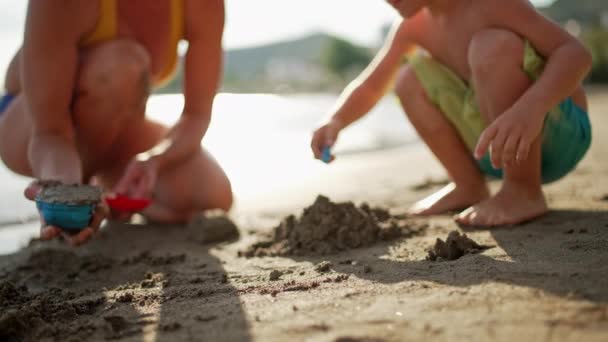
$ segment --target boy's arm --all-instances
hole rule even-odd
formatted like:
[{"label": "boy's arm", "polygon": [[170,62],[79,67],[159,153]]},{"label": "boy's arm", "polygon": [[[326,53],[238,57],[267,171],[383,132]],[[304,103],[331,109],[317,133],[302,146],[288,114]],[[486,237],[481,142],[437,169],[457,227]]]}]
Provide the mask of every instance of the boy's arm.
[{"label": "boy's arm", "polygon": [[29,147],[28,156],[34,178],[49,180],[57,180],[67,183],[80,183],[82,179],[81,161],[75,145],[72,117],[70,109],[78,60],[77,43],[83,32],[78,31],[79,23],[74,18],[80,18],[79,1],[62,1],[60,6],[53,0],[41,0],[29,2],[23,49],[23,93],[27,102],[28,112],[32,120],[32,138]]},{"label": "boy's arm", "polygon": [[370,111],[373,107],[383,96],[393,80],[403,60],[406,53],[415,47],[414,46],[409,36],[406,21],[400,20],[396,22],[383,47],[368,67],[364,70],[362,74],[349,84],[340,97],[336,105],[332,111],[331,121],[335,122],[338,126],[340,130],[349,125]]},{"label": "boy's arm", "polygon": [[592,58],[590,54],[578,40],[569,34],[556,24],[542,16],[526,0],[500,1],[500,12],[493,11],[497,16],[496,21],[503,27],[527,39],[538,52],[547,59],[545,68],[541,76],[521,97],[507,112],[486,129],[480,140],[475,153],[477,158],[481,158],[492,144],[493,159],[500,160],[507,164],[526,159],[531,145],[540,134],[546,113],[556,106],[562,101],[573,94],[582,83],[592,65]]},{"label": "boy's arm", "polygon": [[[186,38],[189,43],[188,49],[185,59],[184,92],[185,105],[180,120],[170,131],[165,139],[156,147],[143,155],[144,159],[153,158],[161,170],[162,169],[174,164],[193,154],[200,147],[201,141],[209,126],[213,102],[220,83],[223,55],[222,40],[224,25],[224,0],[205,1],[197,0],[186,0],[185,4],[186,20]],[[205,17],[200,19],[202,13]]]}]

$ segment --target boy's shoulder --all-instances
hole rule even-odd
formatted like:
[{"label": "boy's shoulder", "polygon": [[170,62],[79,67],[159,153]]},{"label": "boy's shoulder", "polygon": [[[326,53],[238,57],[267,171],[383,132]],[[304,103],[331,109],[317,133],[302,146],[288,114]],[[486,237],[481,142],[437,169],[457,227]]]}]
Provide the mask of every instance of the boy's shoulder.
[{"label": "boy's shoulder", "polygon": [[533,3],[529,0],[471,0],[469,4],[474,7],[483,10],[490,12],[499,12],[503,10],[528,11],[532,11],[537,12],[537,10]]},{"label": "boy's shoulder", "polygon": [[471,3],[471,10],[489,20],[520,20],[533,18],[538,19],[543,18],[539,11],[536,8],[529,0],[510,0],[506,1],[502,0],[473,0]]},{"label": "boy's shoulder", "polygon": [[[501,22],[507,21],[511,22],[526,19],[545,19],[532,3],[528,0],[470,0],[464,9],[456,11],[456,15],[470,17],[482,18],[490,22],[497,22],[498,25]],[[418,28],[422,28],[434,22],[433,16],[427,8],[423,8],[420,12],[410,18],[399,21],[397,32],[410,33]]]}]

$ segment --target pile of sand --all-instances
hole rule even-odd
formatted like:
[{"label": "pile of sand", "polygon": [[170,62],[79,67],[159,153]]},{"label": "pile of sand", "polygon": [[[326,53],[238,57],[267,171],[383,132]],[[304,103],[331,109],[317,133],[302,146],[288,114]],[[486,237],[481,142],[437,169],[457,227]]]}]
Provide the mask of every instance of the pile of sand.
[{"label": "pile of sand", "polygon": [[403,225],[403,221],[391,216],[387,210],[376,208],[370,208],[366,203],[358,207],[351,202],[341,203],[332,203],[327,197],[319,196],[312,206],[305,209],[301,217],[297,218],[292,215],[284,219],[282,223],[272,231],[271,236],[253,245],[244,251],[239,252],[239,256],[249,257],[295,255],[327,255],[350,249],[359,248],[369,246],[379,241],[384,241],[403,236],[409,236],[417,232],[415,228]]},{"label": "pile of sand", "polygon": [[457,231],[450,232],[446,241],[438,238],[434,246],[428,252],[427,259],[431,261],[451,260],[455,260],[467,254],[474,254],[479,253],[487,249],[493,248],[493,246],[489,246],[481,245],[467,237],[466,233],[462,235]]}]

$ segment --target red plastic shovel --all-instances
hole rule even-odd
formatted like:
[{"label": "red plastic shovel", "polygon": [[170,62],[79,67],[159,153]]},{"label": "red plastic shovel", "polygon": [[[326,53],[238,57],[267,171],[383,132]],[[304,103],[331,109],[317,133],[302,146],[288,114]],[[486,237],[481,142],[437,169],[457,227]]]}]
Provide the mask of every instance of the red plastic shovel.
[{"label": "red plastic shovel", "polygon": [[110,208],[117,211],[128,212],[138,212],[143,210],[149,206],[152,201],[148,199],[140,198],[132,198],[122,195],[114,195],[116,196],[106,198],[106,201]]}]

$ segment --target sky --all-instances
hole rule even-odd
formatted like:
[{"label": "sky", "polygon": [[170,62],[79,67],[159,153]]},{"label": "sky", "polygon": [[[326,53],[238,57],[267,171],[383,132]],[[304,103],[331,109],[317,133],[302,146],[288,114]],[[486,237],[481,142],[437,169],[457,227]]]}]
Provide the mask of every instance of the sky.
[{"label": "sky", "polygon": [[[289,0],[226,0],[226,13],[227,17],[224,44],[227,49],[251,46],[302,36],[312,32],[324,31],[335,34],[366,45],[378,44],[381,28],[395,18],[396,14],[384,0],[307,0],[303,1]],[[0,67],[0,79],[2,79],[6,68],[13,54],[21,43],[27,2],[23,0],[0,0]],[[534,4],[541,5],[551,2],[551,0],[534,0]]]}]

